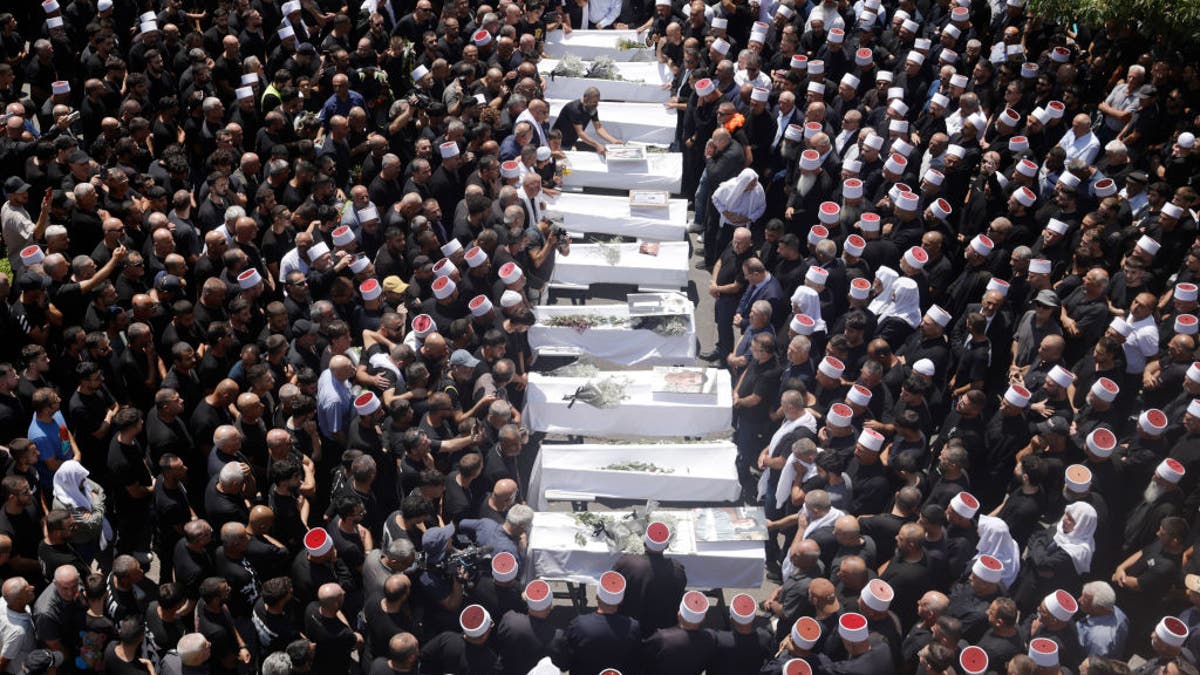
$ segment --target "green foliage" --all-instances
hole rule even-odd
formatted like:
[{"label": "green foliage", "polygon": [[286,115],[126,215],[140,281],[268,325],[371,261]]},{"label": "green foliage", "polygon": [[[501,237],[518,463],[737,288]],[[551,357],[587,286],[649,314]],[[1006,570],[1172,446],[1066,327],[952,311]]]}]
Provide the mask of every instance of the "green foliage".
[{"label": "green foliage", "polygon": [[1106,22],[1114,22],[1118,25],[1128,25],[1137,26],[1142,34],[1149,36],[1160,36],[1178,47],[1185,47],[1189,43],[1200,39],[1200,0],[1028,0],[1027,8],[1029,12],[1064,24],[1073,23],[1085,24],[1099,30]]}]

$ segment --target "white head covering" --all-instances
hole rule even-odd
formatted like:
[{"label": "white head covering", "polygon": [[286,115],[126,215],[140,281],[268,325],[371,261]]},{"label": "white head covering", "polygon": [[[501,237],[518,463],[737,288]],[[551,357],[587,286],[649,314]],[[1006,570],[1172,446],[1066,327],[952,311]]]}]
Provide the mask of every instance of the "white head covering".
[{"label": "white head covering", "polygon": [[901,319],[911,327],[916,328],[920,323],[922,316],[920,308],[920,296],[918,284],[908,276],[896,280],[891,289],[891,300],[879,315],[881,319],[889,316]]},{"label": "white head covering", "polygon": [[[712,198],[719,211],[729,211],[748,216],[754,219],[761,215],[766,206],[765,192],[758,180],[758,175],[752,168],[745,168],[739,175],[723,182],[715,189]],[[753,189],[747,191],[747,187],[754,183]]]},{"label": "white head covering", "polygon": [[881,310],[889,304],[891,297],[891,291],[892,287],[899,275],[897,271],[887,266],[880,266],[875,273],[875,278],[881,282],[882,288],[879,294],[872,300],[868,306],[868,310],[879,317]]},{"label": "white head covering", "polygon": [[62,463],[53,476],[53,495],[55,499],[70,507],[91,510],[93,506],[92,498],[86,489],[81,489],[80,484],[88,477],[90,472],[81,464],[73,459]]},{"label": "white head covering", "polygon": [[1056,526],[1056,532],[1053,538],[1055,543],[1070,556],[1077,572],[1083,575],[1089,571],[1095,549],[1094,536],[1097,524],[1097,514],[1093,506],[1085,502],[1074,502],[1066,507],[1065,515],[1069,514],[1076,523],[1071,533],[1064,533],[1061,517]]},{"label": "white head covering", "polygon": [[814,289],[802,284],[796,289],[791,298],[792,306],[800,308],[798,313],[806,315],[813,319],[814,323],[814,331],[824,331],[828,328],[821,315],[821,307],[819,295]]},{"label": "white head covering", "polygon": [[1020,571],[1021,559],[1021,552],[1019,546],[1012,537],[1006,522],[996,517],[981,515],[978,520],[977,530],[979,537],[977,545],[977,553],[973,561],[983,555],[990,555],[1001,561],[1004,566],[1004,571],[1001,581],[1002,587],[1009,588],[1015,582]]}]

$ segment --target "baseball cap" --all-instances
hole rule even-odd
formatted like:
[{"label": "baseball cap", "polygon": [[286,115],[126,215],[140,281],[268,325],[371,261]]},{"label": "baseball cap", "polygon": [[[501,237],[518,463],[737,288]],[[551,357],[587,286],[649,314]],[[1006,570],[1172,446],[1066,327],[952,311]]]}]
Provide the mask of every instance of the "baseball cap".
[{"label": "baseball cap", "polygon": [[1044,289],[1037,293],[1035,300],[1036,303],[1050,307],[1054,307],[1056,308],[1061,306],[1061,302],[1056,294],[1052,290]]},{"label": "baseball cap", "polygon": [[478,365],[480,361],[472,356],[466,349],[457,349],[452,354],[449,361],[451,366],[463,366],[473,368]]},{"label": "baseball cap", "polygon": [[44,649],[37,649],[30,652],[25,658],[23,665],[23,672],[32,675],[41,675],[49,671],[62,665],[64,658],[61,652]]},{"label": "baseball cap", "polygon": [[6,194],[19,194],[27,192],[30,188],[32,186],[17,176],[12,176],[4,181],[4,190]]}]

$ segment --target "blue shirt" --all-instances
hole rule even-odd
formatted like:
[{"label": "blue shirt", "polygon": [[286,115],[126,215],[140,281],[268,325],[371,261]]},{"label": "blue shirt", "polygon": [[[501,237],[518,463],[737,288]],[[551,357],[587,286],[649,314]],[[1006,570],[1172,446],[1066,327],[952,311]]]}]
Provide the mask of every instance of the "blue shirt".
[{"label": "blue shirt", "polygon": [[1129,620],[1125,613],[1118,607],[1114,606],[1112,615],[1096,617],[1089,616],[1077,622],[1077,633],[1080,644],[1084,651],[1091,655],[1113,658],[1117,658],[1124,652],[1129,632]]},{"label": "blue shirt", "polygon": [[51,481],[53,473],[46,464],[49,459],[56,459],[61,462],[74,458],[74,454],[69,442],[63,441],[61,429],[66,429],[65,420],[60,411],[54,414],[51,422],[46,423],[40,422],[35,415],[28,428],[28,437],[39,450],[39,460],[37,465],[41,486],[48,488],[52,485]]},{"label": "blue shirt", "polygon": [[365,107],[365,101],[361,95],[357,91],[350,90],[346,99],[341,99],[335,94],[331,95],[322,106],[320,117],[322,124],[327,127],[331,116],[336,115],[347,116],[353,107]]},{"label": "blue shirt", "polygon": [[319,429],[325,437],[332,438],[334,434],[342,432],[346,429],[352,406],[352,395],[345,383],[335,379],[331,370],[327,369],[321,373],[318,381],[317,402],[317,416]]},{"label": "blue shirt", "polygon": [[516,558],[519,564],[523,564],[523,559],[516,542],[504,531],[502,525],[491,519],[463,519],[458,526],[458,530],[473,533],[476,544],[482,547],[491,547],[493,556],[503,552],[509,552]]}]

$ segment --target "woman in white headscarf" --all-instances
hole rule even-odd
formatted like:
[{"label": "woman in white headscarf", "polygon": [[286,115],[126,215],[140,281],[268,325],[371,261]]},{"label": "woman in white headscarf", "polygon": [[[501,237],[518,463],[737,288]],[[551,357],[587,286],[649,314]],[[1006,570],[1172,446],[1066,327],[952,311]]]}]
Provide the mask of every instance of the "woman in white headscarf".
[{"label": "woman in white headscarf", "polygon": [[1063,589],[1076,596],[1082,590],[1083,578],[1090,572],[1095,547],[1094,537],[1097,525],[1097,514],[1093,506],[1082,501],[1069,504],[1058,522],[1033,534],[1026,547],[1025,565],[1012,595],[1022,613],[1033,611],[1045,596],[1056,589]]},{"label": "woman in white headscarf", "polygon": [[733,228],[744,226],[749,227],[765,213],[766,203],[765,192],[758,180],[757,172],[747,167],[738,175],[721,183],[714,191],[711,200],[720,218],[720,229],[722,233],[727,232],[720,241],[728,242],[731,238]]},{"label": "woman in white headscarf", "polygon": [[103,488],[88,477],[90,472],[77,461],[69,460],[60,465],[52,477],[53,493],[52,508],[69,511],[77,528],[68,540],[78,555],[90,564],[101,551],[106,550],[113,537],[112,529],[104,515],[106,497]]},{"label": "woman in white headscarf", "polygon": [[878,313],[879,320],[877,336],[885,339],[894,350],[898,349],[921,322],[920,292],[916,281],[908,277],[900,277],[893,283],[890,292],[891,299]]},{"label": "woman in white headscarf", "polygon": [[814,321],[813,333],[824,333],[827,329],[826,323],[822,317],[820,297],[816,290],[802,284],[793,293],[790,299],[794,314],[805,314]]},{"label": "woman in white headscarf", "polygon": [[[1004,588],[1010,588],[1017,579],[1021,568],[1021,553],[1019,545],[1011,536],[1007,523],[999,518],[985,515],[979,517],[977,528],[979,539],[977,545],[977,552],[970,564],[983,555],[989,555],[999,560],[1004,565],[1004,572],[1001,583]],[[970,570],[971,564],[966,567]]]},{"label": "woman in white headscarf", "polygon": [[892,287],[899,275],[898,271],[886,266],[881,266],[875,272],[872,290],[874,295],[867,308],[871,313],[878,317],[882,311],[891,301],[891,293]]}]

